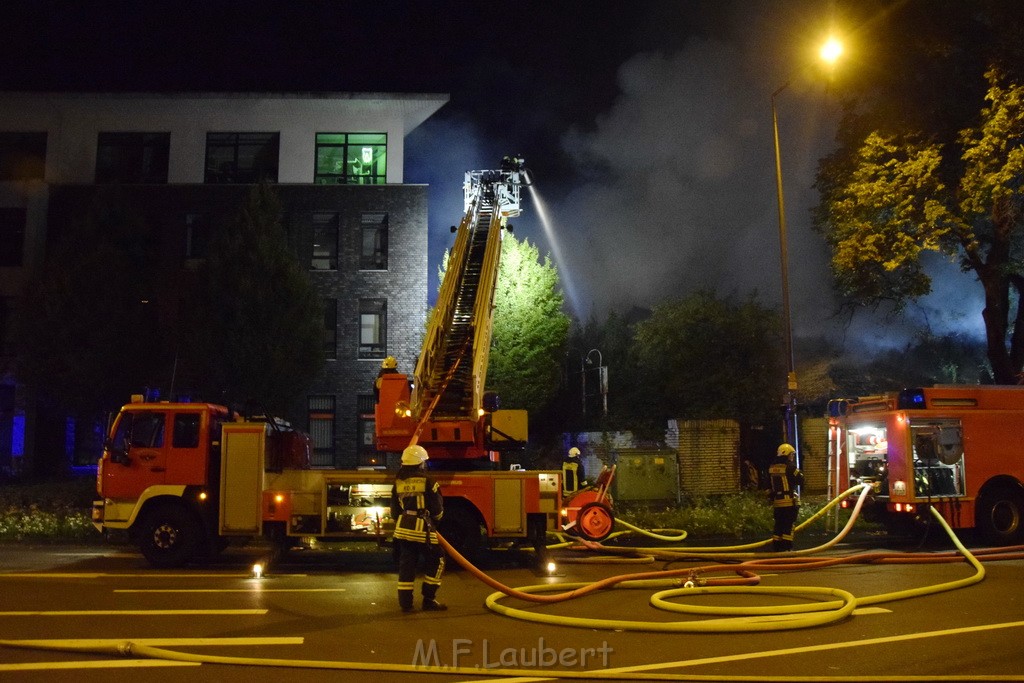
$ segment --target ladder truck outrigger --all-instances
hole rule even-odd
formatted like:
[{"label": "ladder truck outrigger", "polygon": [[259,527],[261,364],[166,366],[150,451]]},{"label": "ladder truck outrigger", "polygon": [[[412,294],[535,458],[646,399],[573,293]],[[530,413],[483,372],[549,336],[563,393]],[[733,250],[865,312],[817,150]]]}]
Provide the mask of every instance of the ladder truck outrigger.
[{"label": "ladder truck outrigger", "polygon": [[[222,549],[231,540],[264,536],[278,552],[310,539],[326,542],[365,539],[385,543],[395,523],[389,517],[393,473],[373,470],[318,469],[310,466],[311,438],[284,422],[268,416],[244,419],[224,406],[207,403],[147,402],[139,395],[121,409],[112,423],[97,470],[98,499],[93,504],[92,522],[100,532],[126,532],[153,567],[177,567]],[[614,523],[607,490],[614,470],[604,472],[596,487],[579,492],[564,504],[560,471],[499,470],[500,452],[521,447],[527,439],[526,411],[497,409],[497,397],[484,391],[501,236],[509,218],[519,214],[519,190],[528,180],[520,160],[507,158],[500,170],[467,172],[465,211],[412,381],[401,373],[382,374],[376,411],[377,448],[396,452],[417,441],[428,449],[447,506],[440,532],[459,550],[471,550],[482,544],[529,544],[540,551],[548,532],[566,529],[587,540],[603,540]]]}]

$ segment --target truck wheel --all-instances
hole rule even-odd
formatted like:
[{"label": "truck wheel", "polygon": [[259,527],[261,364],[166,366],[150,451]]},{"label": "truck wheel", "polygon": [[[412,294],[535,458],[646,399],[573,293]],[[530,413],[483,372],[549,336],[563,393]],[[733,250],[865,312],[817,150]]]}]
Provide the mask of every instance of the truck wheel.
[{"label": "truck wheel", "polygon": [[1024,539],[1024,494],[1010,487],[1003,486],[984,493],[979,499],[976,514],[976,527],[989,542],[995,545],[1011,545],[1019,543]]},{"label": "truck wheel", "polygon": [[592,502],[583,506],[578,513],[576,528],[580,536],[586,540],[597,542],[603,541],[610,535],[614,526],[614,517],[612,511],[604,503]]},{"label": "truck wheel", "polygon": [[147,514],[144,520],[139,539],[140,550],[150,564],[158,568],[174,568],[183,566],[195,555],[202,533],[197,519],[185,509],[177,505],[161,505]]}]

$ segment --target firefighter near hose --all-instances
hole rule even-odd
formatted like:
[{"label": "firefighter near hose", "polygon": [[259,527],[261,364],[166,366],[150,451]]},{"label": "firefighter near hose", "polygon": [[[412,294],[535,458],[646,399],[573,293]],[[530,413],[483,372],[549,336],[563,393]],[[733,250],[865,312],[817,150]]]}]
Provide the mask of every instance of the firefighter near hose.
[{"label": "firefighter near hose", "polygon": [[793,462],[795,448],[787,442],[779,446],[777,453],[768,469],[770,484],[769,498],[773,506],[774,526],[772,539],[774,551],[789,551],[793,550],[794,529],[799,509],[799,496],[797,488],[803,484],[803,475]]},{"label": "firefighter near hose", "polygon": [[401,463],[391,492],[391,515],[395,519],[394,542],[398,558],[398,603],[403,612],[413,612],[415,580],[419,559],[423,557],[425,566],[422,587],[422,608],[426,611],[442,611],[448,608],[436,599],[445,565],[444,552],[438,541],[435,525],[443,516],[443,500],[439,485],[427,475],[425,465],[429,457],[427,451],[420,445],[410,445],[402,452]]}]

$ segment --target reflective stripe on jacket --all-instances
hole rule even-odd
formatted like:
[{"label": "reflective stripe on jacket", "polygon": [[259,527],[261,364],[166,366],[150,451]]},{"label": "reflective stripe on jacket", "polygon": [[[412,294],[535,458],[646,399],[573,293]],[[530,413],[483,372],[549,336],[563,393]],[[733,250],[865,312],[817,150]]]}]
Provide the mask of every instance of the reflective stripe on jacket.
[{"label": "reflective stripe on jacket", "polygon": [[400,470],[392,489],[392,516],[395,520],[394,539],[424,543],[437,543],[437,538],[432,526],[443,517],[443,500],[439,485],[416,468],[410,468],[412,472],[404,472],[404,467]]},{"label": "reflective stripe on jacket", "polygon": [[796,488],[803,484],[803,475],[788,458],[776,458],[768,468],[771,490],[770,496],[774,507],[790,507],[799,504],[799,497]]}]

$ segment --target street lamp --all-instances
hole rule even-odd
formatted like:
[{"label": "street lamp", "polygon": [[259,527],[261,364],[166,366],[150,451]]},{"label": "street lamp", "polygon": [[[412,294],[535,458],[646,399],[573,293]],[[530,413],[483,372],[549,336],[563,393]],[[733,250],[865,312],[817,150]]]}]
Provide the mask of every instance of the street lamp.
[{"label": "street lamp", "polygon": [[[785,438],[796,450],[795,458],[797,467],[801,466],[801,458],[799,442],[799,427],[796,411],[796,394],[798,387],[793,346],[792,325],[789,290],[788,248],[780,149],[777,106],[775,99],[790,85],[788,80],[771,94],[771,104],[774,145],[780,251],[782,302],[786,348],[787,374],[786,390],[783,397],[785,414],[784,421]],[[819,55],[823,62],[831,65],[841,56],[843,49],[841,42],[831,36],[821,47]]]}]

